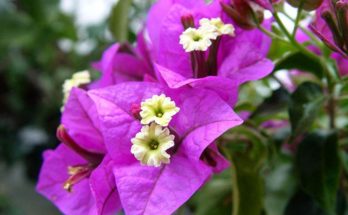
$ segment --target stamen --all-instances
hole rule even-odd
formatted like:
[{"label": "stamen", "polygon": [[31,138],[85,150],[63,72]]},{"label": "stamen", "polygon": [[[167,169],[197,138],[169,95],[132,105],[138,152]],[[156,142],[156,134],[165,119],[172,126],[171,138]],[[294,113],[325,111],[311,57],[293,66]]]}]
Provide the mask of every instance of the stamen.
[{"label": "stamen", "polygon": [[89,177],[95,167],[91,165],[81,165],[79,166],[69,166],[68,169],[68,173],[70,176],[65,182],[63,186],[64,189],[69,192],[72,192],[73,185],[77,184],[79,182],[84,179]]}]

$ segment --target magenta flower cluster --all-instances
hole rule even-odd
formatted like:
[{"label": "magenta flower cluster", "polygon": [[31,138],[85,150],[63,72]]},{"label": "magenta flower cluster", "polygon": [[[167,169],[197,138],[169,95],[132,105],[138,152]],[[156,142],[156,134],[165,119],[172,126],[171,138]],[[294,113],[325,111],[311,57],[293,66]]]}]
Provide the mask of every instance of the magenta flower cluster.
[{"label": "magenta flower cluster", "polygon": [[[219,151],[215,141],[225,132],[242,123],[241,118],[232,110],[238,98],[238,90],[241,84],[266,77],[273,69],[274,65],[266,56],[272,41],[258,30],[246,30],[239,28],[223,10],[219,0],[206,5],[204,0],[160,0],[150,10],[144,30],[138,35],[136,47],[125,44],[114,44],[105,51],[100,62],[94,64],[95,68],[101,71],[101,78],[83,88],[73,88],[64,107],[61,123],[57,130],[57,136],[61,143],[56,149],[46,151],[37,190],[51,201],[65,214],[77,215],[96,214],[114,214],[122,209],[127,214],[171,214],[183,204],[214,174],[226,169],[229,164]],[[188,39],[192,32],[192,43],[201,39],[200,32],[215,33],[213,38],[197,45],[211,45],[205,50],[186,51],[180,41],[181,35],[187,30]],[[218,25],[227,25],[230,34],[217,34],[212,25],[200,27],[200,20],[205,18]],[[157,118],[166,117],[167,123],[162,125],[160,120],[152,120]],[[265,28],[269,28],[269,22],[264,21]],[[146,116],[150,124],[143,123]],[[162,161],[159,166],[150,165]],[[162,144],[169,147],[161,150]],[[213,28],[214,32],[204,31]]]}]

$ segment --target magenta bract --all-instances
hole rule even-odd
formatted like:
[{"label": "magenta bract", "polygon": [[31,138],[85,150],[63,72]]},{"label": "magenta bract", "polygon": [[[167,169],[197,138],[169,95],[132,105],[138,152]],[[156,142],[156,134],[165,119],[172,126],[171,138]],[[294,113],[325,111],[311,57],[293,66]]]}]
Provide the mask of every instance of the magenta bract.
[{"label": "magenta bract", "polygon": [[[106,88],[89,91],[88,95],[95,103],[101,121],[102,131],[108,153],[113,160],[114,165],[113,170],[122,205],[127,214],[171,214],[194,194],[214,172],[218,172],[226,168],[228,163],[220,154],[214,145],[214,141],[227,130],[242,123],[242,121],[221,98],[213,92],[201,89],[192,89],[185,87],[178,89],[170,89],[155,83],[141,83],[129,82]],[[140,130],[142,126],[139,120],[132,112],[133,104],[139,104],[146,99],[159,94],[164,94],[172,99],[181,110],[170,122],[169,128],[176,133],[174,150],[171,151],[170,164],[155,167],[143,166],[134,156],[131,152],[131,140]]]}]

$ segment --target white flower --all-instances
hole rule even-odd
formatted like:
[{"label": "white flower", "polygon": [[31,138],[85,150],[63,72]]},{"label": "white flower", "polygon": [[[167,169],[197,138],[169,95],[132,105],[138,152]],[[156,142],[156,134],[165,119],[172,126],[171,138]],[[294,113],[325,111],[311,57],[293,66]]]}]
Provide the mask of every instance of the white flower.
[{"label": "white flower", "polygon": [[[63,106],[66,102],[73,87],[78,87],[82,85],[87,84],[91,82],[89,71],[85,70],[87,71],[76,72],[78,73],[73,74],[72,78],[70,79],[65,80],[65,81],[63,84]],[[62,107],[62,111],[63,109],[64,107]]]},{"label": "white flower", "polygon": [[211,18],[213,19],[202,18],[199,22],[201,31],[205,32],[206,35],[211,39],[215,39],[219,36],[223,35],[227,35],[234,36],[234,32],[235,30],[232,24],[224,24],[222,20],[219,18]]},{"label": "white flower", "polygon": [[180,44],[182,45],[186,52],[197,51],[205,51],[209,48],[212,43],[210,39],[206,33],[200,29],[191,28],[187,28],[180,36]]},{"label": "white flower", "polygon": [[169,123],[174,115],[179,112],[180,108],[176,107],[176,105],[174,101],[173,101],[168,97],[167,97],[163,94],[159,95],[161,96],[155,95],[153,97],[148,99],[141,103],[141,110],[140,115],[142,119],[141,118],[141,123],[144,124],[148,124],[152,122],[156,122],[159,125],[164,126],[168,126]]},{"label": "white flower", "polygon": [[155,123],[151,123],[150,125],[143,126],[140,132],[133,138],[131,140],[132,143],[131,152],[135,157],[138,160],[144,165],[151,166],[159,167],[162,163],[166,164],[170,164],[170,155],[165,151],[174,146],[174,135],[171,135],[168,128],[164,128],[159,125]]}]

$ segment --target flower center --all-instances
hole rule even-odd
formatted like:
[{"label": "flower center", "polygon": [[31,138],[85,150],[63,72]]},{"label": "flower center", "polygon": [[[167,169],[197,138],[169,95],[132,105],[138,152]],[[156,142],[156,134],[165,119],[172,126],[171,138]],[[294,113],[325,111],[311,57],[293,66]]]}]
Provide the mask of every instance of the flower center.
[{"label": "flower center", "polygon": [[156,114],[155,115],[160,118],[164,115],[163,111],[159,106],[157,110],[155,110]]},{"label": "flower center", "polygon": [[201,40],[202,38],[203,37],[198,34],[194,34],[192,38],[193,40],[193,41],[197,42]]},{"label": "flower center", "polygon": [[152,150],[156,150],[157,149],[159,145],[158,141],[154,140],[152,140],[149,145],[150,149]]}]

